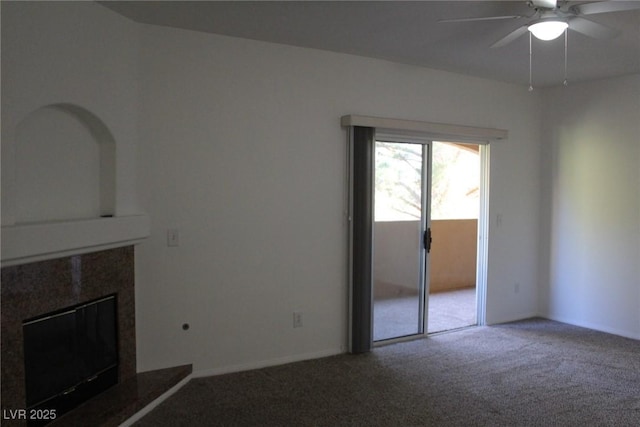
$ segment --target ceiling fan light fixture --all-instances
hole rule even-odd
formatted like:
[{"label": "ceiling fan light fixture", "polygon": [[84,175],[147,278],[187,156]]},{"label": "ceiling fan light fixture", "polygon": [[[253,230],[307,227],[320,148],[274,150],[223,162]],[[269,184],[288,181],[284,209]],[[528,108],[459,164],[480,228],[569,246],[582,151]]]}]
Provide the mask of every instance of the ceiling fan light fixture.
[{"label": "ceiling fan light fixture", "polygon": [[553,40],[561,36],[568,27],[568,23],[563,21],[557,20],[547,20],[534,23],[528,26],[528,30],[537,38],[541,40],[548,41]]}]

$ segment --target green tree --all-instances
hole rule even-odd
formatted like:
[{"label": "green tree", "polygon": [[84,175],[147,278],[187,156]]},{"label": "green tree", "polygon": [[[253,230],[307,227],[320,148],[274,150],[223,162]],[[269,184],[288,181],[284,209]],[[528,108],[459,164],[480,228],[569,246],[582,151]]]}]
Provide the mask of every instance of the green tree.
[{"label": "green tree", "polygon": [[[408,219],[420,219],[422,202],[422,151],[424,147],[420,144],[376,142],[376,164],[375,185],[377,202],[375,209],[379,209],[378,202],[383,200],[387,211],[391,210],[399,214],[399,218]],[[471,182],[461,194],[453,194],[452,185],[456,179],[455,173],[456,169],[466,157],[466,161],[478,164],[477,154],[471,158],[467,157],[475,154],[454,144],[442,143],[433,143],[432,147],[431,184],[431,217],[446,218],[456,214],[451,206],[457,206],[459,201],[465,198],[478,199],[478,181]]]}]

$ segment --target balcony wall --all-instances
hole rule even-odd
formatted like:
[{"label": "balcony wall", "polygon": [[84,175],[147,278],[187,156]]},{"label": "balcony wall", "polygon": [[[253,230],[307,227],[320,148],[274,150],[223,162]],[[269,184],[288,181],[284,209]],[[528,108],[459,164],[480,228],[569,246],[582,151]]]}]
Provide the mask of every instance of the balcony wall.
[{"label": "balcony wall", "polygon": [[[416,281],[418,265],[418,248],[421,243],[418,221],[387,221],[374,223],[375,238],[374,257],[374,298],[381,298],[415,294],[417,290]],[[461,220],[432,220],[431,225],[433,242],[430,257],[430,293],[439,292],[475,286],[476,276],[477,241],[477,219],[463,219]]]}]

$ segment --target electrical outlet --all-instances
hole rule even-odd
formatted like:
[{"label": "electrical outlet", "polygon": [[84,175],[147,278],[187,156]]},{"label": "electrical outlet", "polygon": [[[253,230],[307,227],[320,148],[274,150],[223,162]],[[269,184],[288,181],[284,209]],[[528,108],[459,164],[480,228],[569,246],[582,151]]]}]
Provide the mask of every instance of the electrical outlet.
[{"label": "electrical outlet", "polygon": [[294,312],[293,315],[293,327],[295,328],[299,328],[303,326],[303,317],[302,312]]},{"label": "electrical outlet", "polygon": [[167,246],[171,247],[175,247],[179,246],[179,231],[176,229],[171,229],[167,230]]},{"label": "electrical outlet", "polygon": [[516,294],[520,292],[520,283],[518,282],[517,281],[514,285],[514,291]]}]

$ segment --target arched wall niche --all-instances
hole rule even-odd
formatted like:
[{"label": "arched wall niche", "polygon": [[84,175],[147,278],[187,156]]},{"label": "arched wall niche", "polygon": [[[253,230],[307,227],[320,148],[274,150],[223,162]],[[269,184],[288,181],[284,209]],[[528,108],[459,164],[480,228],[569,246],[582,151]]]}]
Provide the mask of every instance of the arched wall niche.
[{"label": "arched wall niche", "polygon": [[111,132],[101,119],[85,108],[70,103],[58,103],[41,107],[28,114],[17,125],[15,131],[15,164],[13,196],[15,224],[21,224],[94,218],[115,215],[115,141]]}]

